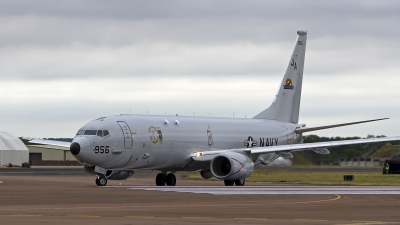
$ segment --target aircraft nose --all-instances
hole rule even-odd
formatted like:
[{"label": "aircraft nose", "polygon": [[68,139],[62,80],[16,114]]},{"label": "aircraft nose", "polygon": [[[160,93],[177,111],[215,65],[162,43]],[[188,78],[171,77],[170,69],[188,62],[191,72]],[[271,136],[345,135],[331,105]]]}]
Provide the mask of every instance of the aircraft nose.
[{"label": "aircraft nose", "polygon": [[79,161],[82,162],[82,161],[87,162],[87,160],[91,158],[90,146],[90,140],[86,137],[79,136],[74,138],[70,146],[70,151],[73,156]]},{"label": "aircraft nose", "polygon": [[78,155],[80,153],[81,147],[79,143],[75,142],[73,142],[70,146],[70,151],[72,154],[73,155]]}]

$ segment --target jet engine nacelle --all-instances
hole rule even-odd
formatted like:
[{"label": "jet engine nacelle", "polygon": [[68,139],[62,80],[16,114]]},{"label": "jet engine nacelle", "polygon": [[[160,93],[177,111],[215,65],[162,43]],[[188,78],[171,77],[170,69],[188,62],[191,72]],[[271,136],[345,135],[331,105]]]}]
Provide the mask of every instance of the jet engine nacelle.
[{"label": "jet engine nacelle", "polygon": [[233,152],[228,152],[216,156],[212,160],[210,165],[213,176],[219,179],[230,180],[234,180],[245,179],[253,173],[254,169],[254,164],[252,160],[247,156],[239,153]]},{"label": "jet engine nacelle", "polygon": [[134,174],[134,171],[132,170],[108,170],[106,174],[106,178],[110,180],[125,180],[130,177]]}]

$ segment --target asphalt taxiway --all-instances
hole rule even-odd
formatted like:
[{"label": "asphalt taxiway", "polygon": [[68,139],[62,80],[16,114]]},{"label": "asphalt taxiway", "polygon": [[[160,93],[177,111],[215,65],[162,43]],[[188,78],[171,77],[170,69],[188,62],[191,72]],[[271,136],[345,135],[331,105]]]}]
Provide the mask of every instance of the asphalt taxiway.
[{"label": "asphalt taxiway", "polygon": [[[400,218],[400,195],[389,193],[389,190],[399,191],[398,187],[309,186],[287,185],[267,183],[255,183],[247,182],[245,187],[224,187],[220,181],[202,181],[184,180],[178,177],[178,187],[154,187],[154,173],[142,174],[126,181],[110,181],[107,187],[96,187],[94,183],[94,176],[83,174],[69,174],[64,172],[55,174],[27,174],[17,173],[0,173],[0,224],[41,224],[45,223],[62,224],[184,224],[192,223],[199,224],[267,224],[399,224]],[[257,191],[265,191],[294,192],[289,194],[253,194]],[[362,194],[353,194],[339,190],[365,190]],[[294,191],[309,190],[307,194],[299,194]],[[329,190],[329,193],[316,193],[321,189]],[[214,194],[209,191],[222,191],[225,194]],[[378,190],[374,195],[365,191]],[[246,190],[254,193],[245,195]],[[202,190],[207,193],[193,193]],[[235,194],[226,194],[230,192],[235,192]]]},{"label": "asphalt taxiway", "polygon": [[144,186],[109,186],[103,188],[124,188],[132,190],[163,191],[161,192],[179,192],[201,194],[224,195],[338,195],[336,194],[345,195],[353,194],[366,195],[400,195],[400,186],[247,186],[239,187],[241,186],[227,187],[205,186],[186,186],[166,187]]}]

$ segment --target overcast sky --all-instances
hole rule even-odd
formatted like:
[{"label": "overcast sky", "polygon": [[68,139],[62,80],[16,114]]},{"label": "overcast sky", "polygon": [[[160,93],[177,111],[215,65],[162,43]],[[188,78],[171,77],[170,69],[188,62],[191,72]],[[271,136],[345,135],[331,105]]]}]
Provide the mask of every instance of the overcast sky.
[{"label": "overcast sky", "polygon": [[78,129],[90,120],[103,116],[125,113],[142,114],[170,114],[224,117],[252,117],[267,107],[272,102],[288,63],[297,37],[296,31],[302,29],[308,31],[302,98],[299,123],[315,126],[387,117],[391,120],[314,132],[320,136],[365,136],[369,134],[400,135],[400,54],[400,1],[231,1],[51,1],[0,1],[0,130],[10,132],[17,136],[42,137],[73,137]]}]

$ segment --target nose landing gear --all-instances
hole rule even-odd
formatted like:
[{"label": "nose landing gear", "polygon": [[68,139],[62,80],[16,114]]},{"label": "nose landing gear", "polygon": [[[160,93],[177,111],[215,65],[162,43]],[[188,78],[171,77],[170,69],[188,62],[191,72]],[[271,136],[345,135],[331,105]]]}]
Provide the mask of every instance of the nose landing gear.
[{"label": "nose landing gear", "polygon": [[106,186],[107,182],[107,178],[102,175],[98,175],[95,181],[97,186]]},{"label": "nose landing gear", "polygon": [[165,183],[168,186],[175,186],[176,184],[176,177],[173,173],[169,173],[167,176],[165,173],[158,173],[156,177],[156,185],[159,186],[165,186]]}]

